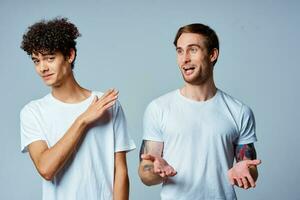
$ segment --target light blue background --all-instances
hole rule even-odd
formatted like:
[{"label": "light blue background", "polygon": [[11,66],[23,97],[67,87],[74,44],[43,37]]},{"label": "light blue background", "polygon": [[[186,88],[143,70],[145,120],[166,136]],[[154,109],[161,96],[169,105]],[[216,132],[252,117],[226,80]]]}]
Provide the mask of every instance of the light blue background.
[{"label": "light blue background", "polygon": [[150,188],[142,185],[137,175],[138,151],[141,141],[141,126],[143,113],[146,106],[152,99],[176,88],[181,87],[182,81],[176,62],[175,52],[172,42],[178,27],[189,23],[200,22],[210,25],[220,37],[220,56],[215,69],[215,79],[218,87],[249,105],[255,113],[257,124],[257,133],[259,141],[256,145],[258,156],[264,162],[259,169],[260,175],[257,188],[245,191],[237,189],[238,197],[247,200],[284,199],[293,200],[300,199],[299,184],[300,175],[299,147],[300,135],[298,127],[300,121],[299,106],[299,71],[300,1],[278,1],[274,0],[254,1],[233,0],[223,1],[188,1],[160,1],[156,0],[116,1],[87,0],[83,1],[60,1],[56,0],[46,1],[32,1],[0,0],[0,76],[1,107],[0,112],[0,200],[9,200],[27,199],[34,200],[41,199],[41,181],[28,155],[20,153],[19,119],[19,111],[30,100],[43,97],[49,90],[35,73],[30,58],[19,48],[22,35],[28,26],[42,18],[48,19],[57,16],[66,16],[77,25],[82,35],[78,40],[78,55],[75,68],[76,78],[83,87],[103,91],[112,87],[119,89],[121,102],[128,118],[129,130],[138,147],[137,150],[128,154],[128,163],[131,185],[131,200],[148,200],[159,199],[160,186]]}]

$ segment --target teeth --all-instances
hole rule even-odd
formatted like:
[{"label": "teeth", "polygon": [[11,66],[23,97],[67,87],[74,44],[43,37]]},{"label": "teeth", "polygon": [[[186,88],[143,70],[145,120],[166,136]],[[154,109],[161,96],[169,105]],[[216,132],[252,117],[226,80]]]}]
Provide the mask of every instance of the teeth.
[{"label": "teeth", "polygon": [[196,68],[184,68],[185,71],[190,70],[194,70]]}]

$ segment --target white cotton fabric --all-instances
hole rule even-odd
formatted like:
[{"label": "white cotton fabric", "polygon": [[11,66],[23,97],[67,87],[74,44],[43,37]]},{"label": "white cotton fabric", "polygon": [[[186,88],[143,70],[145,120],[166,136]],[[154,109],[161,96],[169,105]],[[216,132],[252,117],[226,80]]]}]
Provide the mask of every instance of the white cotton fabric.
[{"label": "white cotton fabric", "polygon": [[164,142],[163,158],[172,166],[174,167],[178,174],[165,182],[162,187],[161,196],[161,200],[229,200],[236,199],[236,195],[234,189],[230,184],[227,177],[227,171],[233,166],[234,156],[234,144],[246,144],[256,142],[255,125],[254,115],[249,107],[218,89],[214,97],[206,101],[194,101],[181,95],[180,90],[175,90],[152,101],[148,106],[145,112],[143,125],[144,133],[143,139],[146,140]]},{"label": "white cotton fabric", "polygon": [[[90,128],[89,128],[82,141],[71,158],[55,177],[52,181],[47,181],[43,179],[43,200],[111,200],[113,193],[114,163],[114,153],[121,151],[129,151],[135,149],[135,144],[127,132],[125,115],[119,102],[115,102],[117,103],[97,122]],[[79,103],[73,104],[64,103],[56,99],[50,94],[40,99],[31,102],[24,107],[20,113],[21,127],[21,148],[22,152],[27,152],[28,145],[35,141],[42,140],[46,142],[48,147],[52,147],[65,133],[78,116],[84,112],[91,103],[95,95],[99,97],[104,94],[100,92],[92,92],[91,96],[85,100]]]}]

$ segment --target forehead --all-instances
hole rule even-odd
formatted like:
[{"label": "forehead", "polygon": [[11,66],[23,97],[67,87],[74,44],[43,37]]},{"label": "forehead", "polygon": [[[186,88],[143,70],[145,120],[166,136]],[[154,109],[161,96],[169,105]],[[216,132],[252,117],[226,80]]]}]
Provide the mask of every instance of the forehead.
[{"label": "forehead", "polygon": [[52,55],[56,55],[59,53],[57,52],[52,52],[54,53],[50,52],[33,52],[31,55],[32,58],[42,58]]},{"label": "forehead", "polygon": [[206,39],[203,35],[195,33],[182,33],[178,39],[177,42],[177,47],[185,48],[186,47],[190,45],[196,44],[201,46],[203,47],[205,45]]}]

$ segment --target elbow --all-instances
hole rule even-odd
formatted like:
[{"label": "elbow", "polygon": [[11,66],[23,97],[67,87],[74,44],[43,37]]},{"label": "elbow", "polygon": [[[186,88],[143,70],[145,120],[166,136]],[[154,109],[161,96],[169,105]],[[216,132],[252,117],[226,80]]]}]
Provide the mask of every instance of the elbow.
[{"label": "elbow", "polygon": [[148,180],[144,178],[141,177],[141,180],[143,184],[147,186],[151,186],[156,185],[154,184]]},{"label": "elbow", "polygon": [[52,181],[54,178],[55,174],[45,167],[40,167],[38,170],[39,174],[47,181]]},{"label": "elbow", "polygon": [[52,181],[54,177],[55,176],[47,175],[42,175],[43,178],[47,181]]}]

